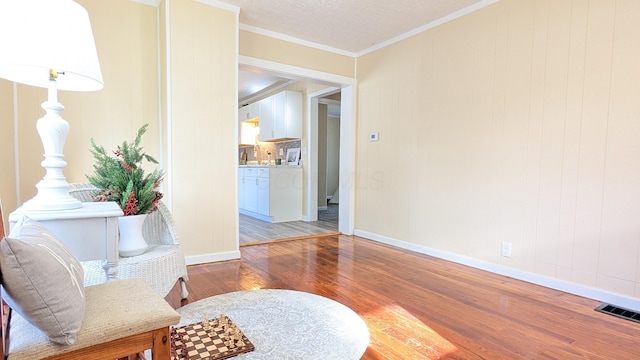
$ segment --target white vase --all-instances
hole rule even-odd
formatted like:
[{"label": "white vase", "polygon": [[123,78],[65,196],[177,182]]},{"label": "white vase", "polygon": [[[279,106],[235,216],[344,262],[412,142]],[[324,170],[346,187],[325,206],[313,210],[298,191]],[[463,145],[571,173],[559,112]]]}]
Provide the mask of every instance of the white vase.
[{"label": "white vase", "polygon": [[119,252],[120,256],[127,257],[139,255],[145,252],[148,246],[143,236],[142,229],[147,214],[141,214],[139,215],[131,215],[118,217],[119,233]]}]

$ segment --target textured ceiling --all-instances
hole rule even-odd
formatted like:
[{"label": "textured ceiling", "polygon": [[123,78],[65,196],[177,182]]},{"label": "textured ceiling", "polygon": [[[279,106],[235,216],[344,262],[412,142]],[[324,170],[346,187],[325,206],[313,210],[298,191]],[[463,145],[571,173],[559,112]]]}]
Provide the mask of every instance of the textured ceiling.
[{"label": "textured ceiling", "polygon": [[[420,30],[429,25],[434,25],[492,3],[499,0],[217,0],[240,8],[239,20],[241,28],[259,32],[265,30],[310,43],[318,47],[354,56],[362,54],[392,42],[396,39]],[[240,104],[250,101],[255,95],[285,84],[288,80],[273,75],[242,69],[239,73],[238,96]]]},{"label": "textured ceiling", "polygon": [[275,32],[347,52],[357,54],[369,48],[446,17],[463,9],[494,1],[480,0],[218,0],[240,8],[240,25],[248,26]]}]

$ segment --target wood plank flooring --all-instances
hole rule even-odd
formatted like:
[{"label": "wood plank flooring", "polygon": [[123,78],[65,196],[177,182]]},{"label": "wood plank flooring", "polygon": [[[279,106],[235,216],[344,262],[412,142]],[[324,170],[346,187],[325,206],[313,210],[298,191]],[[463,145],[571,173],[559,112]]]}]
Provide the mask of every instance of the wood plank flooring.
[{"label": "wood plank flooring", "polygon": [[254,218],[243,214],[239,214],[239,238],[240,246],[244,246],[267,241],[304,238],[315,235],[338,234],[338,225],[337,212],[324,216],[322,211],[319,211],[319,220],[313,222],[299,221],[295,221],[279,223],[271,223]]},{"label": "wood plank flooring", "polygon": [[[241,247],[242,260],[189,266],[189,294],[185,304],[207,297],[232,291],[271,288],[289,289],[310,292],[336,300],[355,310],[367,323],[370,333],[370,346],[362,359],[636,359],[640,358],[640,324],[594,311],[599,302],[553,290],[353,236],[339,235],[284,242],[277,242]],[[181,306],[178,285],[166,298],[174,307]]]}]

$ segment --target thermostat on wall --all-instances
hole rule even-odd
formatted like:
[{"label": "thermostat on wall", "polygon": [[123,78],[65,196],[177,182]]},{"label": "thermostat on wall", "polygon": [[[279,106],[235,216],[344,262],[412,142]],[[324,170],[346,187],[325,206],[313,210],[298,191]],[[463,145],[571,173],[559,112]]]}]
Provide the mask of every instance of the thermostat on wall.
[{"label": "thermostat on wall", "polygon": [[377,132],[371,132],[369,135],[369,140],[372,141],[378,141],[379,139],[379,133]]}]

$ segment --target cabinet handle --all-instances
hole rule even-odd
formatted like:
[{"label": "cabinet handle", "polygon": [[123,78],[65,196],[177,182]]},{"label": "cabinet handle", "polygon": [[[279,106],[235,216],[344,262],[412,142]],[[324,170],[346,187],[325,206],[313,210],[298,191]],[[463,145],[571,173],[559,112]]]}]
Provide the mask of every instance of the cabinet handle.
[{"label": "cabinet handle", "polygon": [[256,186],[258,186],[258,178],[256,178]]}]

